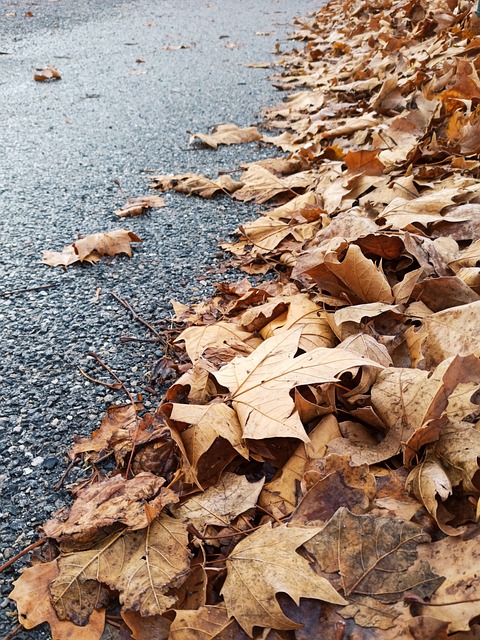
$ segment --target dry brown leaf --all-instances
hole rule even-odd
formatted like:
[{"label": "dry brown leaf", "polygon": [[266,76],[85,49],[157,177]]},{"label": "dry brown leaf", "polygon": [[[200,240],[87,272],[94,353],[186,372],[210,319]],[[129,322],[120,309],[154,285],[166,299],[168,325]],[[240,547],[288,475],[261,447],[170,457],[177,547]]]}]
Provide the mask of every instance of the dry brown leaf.
[{"label": "dry brown leaf", "polygon": [[143,640],[147,638],[158,640],[168,640],[171,625],[171,621],[164,617],[160,616],[140,616],[137,612],[129,611],[121,611],[122,618],[130,630],[134,640]]},{"label": "dry brown leaf", "polygon": [[247,202],[253,202],[262,204],[281,194],[288,194],[291,198],[298,195],[297,191],[306,189],[312,185],[314,178],[309,172],[302,172],[285,177],[279,178],[265,168],[259,165],[251,165],[246,172],[242,174],[241,179],[244,184],[242,188],[236,191],[233,195],[235,199]]},{"label": "dry brown leaf", "polygon": [[328,442],[340,436],[337,419],[332,415],[326,415],[310,434],[310,443],[301,443],[297,448],[292,456],[274,478],[264,486],[259,498],[259,504],[277,517],[281,517],[291,514],[296,507],[298,488],[308,462],[325,456]]},{"label": "dry brown leaf", "polygon": [[[423,544],[418,547],[419,557],[430,565],[433,571],[445,577],[445,581],[429,599],[436,607],[418,607],[423,614],[448,623],[448,632],[453,633],[457,631],[470,631],[469,621],[480,615],[480,587],[479,572],[480,552],[478,544],[478,538],[475,534],[472,538],[466,540],[456,537],[446,537],[442,540],[427,544]],[[446,606],[437,606],[444,603]]]},{"label": "dry brown leaf", "polygon": [[271,524],[266,524],[238,543],[229,556],[227,563],[227,576],[222,591],[228,614],[234,617],[243,629],[251,636],[254,626],[267,627],[278,629],[294,629],[300,626],[285,616],[276,599],[277,592],[287,593],[298,604],[300,598],[314,598],[338,604],[345,604],[344,600],[335,590],[327,580],[313,573],[307,561],[296,552],[297,548],[315,535],[319,530],[314,528],[307,529],[282,525],[272,529]]},{"label": "dry brown leaf", "polygon": [[171,626],[169,640],[247,640],[248,636],[243,631],[235,620],[227,614],[225,607],[221,605],[215,606],[205,606],[196,610],[186,611],[176,611],[175,619]]},{"label": "dry brown leaf", "polygon": [[52,266],[68,266],[76,262],[89,262],[93,263],[98,262],[103,255],[113,256],[122,253],[132,256],[132,252],[130,244],[133,242],[141,242],[140,238],[132,232],[124,229],[121,229],[110,232],[92,234],[73,243],[65,247],[61,252],[47,251],[43,251],[43,263]]},{"label": "dry brown leaf", "polygon": [[35,565],[24,570],[21,576],[13,583],[15,587],[9,597],[16,602],[19,616],[19,621],[25,629],[31,629],[45,622],[49,624],[53,640],[85,640],[87,632],[90,640],[99,640],[103,633],[105,622],[105,609],[92,612],[88,619],[87,626],[80,627],[68,620],[59,620],[50,600],[49,586],[58,576],[57,560],[49,562]]},{"label": "dry brown leaf", "polygon": [[[432,572],[427,563],[417,563],[417,546],[421,543],[429,541],[429,537],[418,525],[389,517],[377,517],[369,515],[354,515],[342,506],[322,529],[304,545],[314,557],[323,575],[329,576],[336,588],[341,588],[346,597],[355,595],[370,596],[375,600],[388,604],[401,600],[405,591],[410,591],[422,597],[429,597],[443,581]],[[344,609],[342,615],[350,617]]]},{"label": "dry brown leaf", "polygon": [[431,450],[440,462],[445,470],[450,482],[454,487],[461,486],[464,492],[478,493],[479,487],[474,481],[475,475],[479,469],[480,447],[480,431],[472,426],[464,424],[458,424],[444,428],[437,442],[433,444]]},{"label": "dry brown leaf", "polygon": [[102,480],[83,489],[79,496],[70,509],[66,520],[63,513],[47,521],[43,526],[45,533],[49,536],[59,540],[66,538],[86,540],[92,539],[99,530],[119,523],[125,525],[132,530],[146,528],[151,518],[152,513],[154,518],[166,504],[176,502],[178,498],[175,493],[168,489],[163,488],[165,480],[150,473],[143,472],[128,480],[119,475]]},{"label": "dry brown leaf", "polygon": [[140,215],[150,208],[160,208],[166,206],[165,199],[159,196],[141,196],[143,197],[128,198],[126,202],[121,209],[118,209],[113,212],[118,216],[121,217],[135,216]]},{"label": "dry brown leaf", "polygon": [[192,134],[190,138],[190,144],[197,138],[207,145],[215,149],[221,144],[225,145],[240,144],[262,139],[262,134],[259,133],[256,127],[239,128],[237,125],[229,123],[218,125],[214,128],[211,134],[204,134],[200,133]]},{"label": "dry brown leaf", "polygon": [[443,360],[457,354],[466,354],[471,353],[480,356],[480,332],[478,328],[478,320],[480,309],[480,301],[445,310],[431,315],[425,318],[424,325],[426,336],[424,347],[428,368],[438,364]]},{"label": "dry brown leaf", "polygon": [[212,180],[202,175],[189,173],[180,175],[152,176],[150,187],[162,191],[172,189],[175,191],[188,195],[194,195],[206,198],[210,198],[219,192],[230,194],[242,187],[244,183],[235,181],[229,175],[221,175],[217,180]]},{"label": "dry brown leaf", "polygon": [[197,468],[201,457],[210,449],[217,438],[223,438],[229,442],[235,451],[245,458],[248,458],[248,450],[244,443],[242,429],[235,412],[224,403],[217,403],[209,405],[172,404],[170,418],[192,426],[182,431],[181,436],[188,459],[194,470]]},{"label": "dry brown leaf", "polygon": [[240,353],[249,353],[261,344],[262,340],[250,332],[241,330],[236,324],[222,321],[213,325],[188,327],[176,338],[176,342],[184,341],[186,350],[191,361],[196,363],[208,347],[214,347],[221,348],[230,347],[234,349],[238,349]]},{"label": "dry brown leaf", "polygon": [[55,67],[51,66],[47,66],[43,68],[38,68],[33,76],[35,81],[40,82],[48,81],[53,80],[57,80],[61,79],[61,75]]},{"label": "dry brown leaf", "polygon": [[87,606],[94,607],[94,601],[84,599],[86,585],[94,580],[104,584],[120,593],[120,601],[126,610],[138,611],[142,616],[161,615],[164,611],[175,606],[176,598],[168,592],[183,583],[187,576],[190,564],[190,555],[187,547],[188,539],[186,524],[163,514],[143,530],[129,533],[121,532],[113,535],[86,551],[72,552],[61,557],[59,561],[59,575],[51,585],[52,600],[56,610],[61,612],[62,617],[68,618],[72,616],[82,619],[89,616]]},{"label": "dry brown leaf", "polygon": [[233,403],[243,429],[244,438],[258,439],[280,437],[294,437],[306,442],[310,442],[298,415],[294,410],[294,404],[289,394],[293,387],[304,384],[335,382],[342,372],[365,365],[376,367],[381,366],[345,350],[324,348],[320,347],[295,358],[303,328],[299,326],[264,341],[250,356],[243,358],[236,358],[214,375],[218,382],[230,390]]},{"label": "dry brown leaf", "polygon": [[243,476],[227,472],[220,479],[218,483],[201,494],[190,497],[182,504],[172,509],[173,515],[181,520],[193,523],[198,530],[202,530],[206,524],[227,527],[232,520],[240,514],[254,507],[264,484],[264,479],[254,482],[250,482]]}]

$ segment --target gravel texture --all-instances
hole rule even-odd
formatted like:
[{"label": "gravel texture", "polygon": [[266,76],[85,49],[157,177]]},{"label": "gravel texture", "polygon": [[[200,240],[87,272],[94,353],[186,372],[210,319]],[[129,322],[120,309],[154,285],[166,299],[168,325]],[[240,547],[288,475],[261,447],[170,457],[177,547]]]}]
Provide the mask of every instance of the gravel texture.
[{"label": "gravel texture", "polygon": [[[197,172],[215,176],[218,169],[235,169],[240,162],[271,154],[255,144],[211,150],[190,148],[186,131],[206,131],[214,124],[231,121],[243,126],[255,123],[262,106],[283,98],[268,83],[269,70],[245,68],[245,63],[272,61],[275,43],[288,50],[286,38],[296,14],[304,15],[318,4],[309,0],[156,0],[72,0],[46,1],[3,0],[0,13],[0,64],[0,444],[0,564],[36,539],[37,526],[66,500],[66,493],[52,488],[67,467],[66,452],[75,434],[86,435],[98,426],[106,406],[124,400],[124,396],[84,380],[77,367],[94,370],[86,351],[95,350],[133,391],[144,392],[152,367],[161,354],[157,345],[146,342],[120,343],[120,335],[149,336],[110,295],[110,291],[123,296],[150,322],[171,316],[170,298],[193,302],[213,292],[210,280],[198,280],[208,267],[219,265],[217,238],[225,238],[238,222],[253,214],[253,208],[224,199],[208,201],[167,193],[167,206],[137,218],[119,220],[112,212],[126,201],[113,180],[118,180],[127,197],[147,194],[145,169],[166,173]],[[144,241],[134,249],[134,258],[116,257],[92,266],[74,266],[65,271],[40,264],[41,249],[60,249],[81,235],[125,227],[132,230]],[[8,594],[22,563],[0,575],[0,638],[17,624]],[[61,81],[37,84],[33,79],[33,69],[51,64],[62,73]],[[49,638],[48,629],[38,627],[15,638]],[[159,396],[144,394],[146,407],[156,405]],[[168,52],[163,46],[184,44],[192,47]],[[4,294],[47,284],[52,287],[41,290]],[[83,470],[73,469],[69,483]]]}]

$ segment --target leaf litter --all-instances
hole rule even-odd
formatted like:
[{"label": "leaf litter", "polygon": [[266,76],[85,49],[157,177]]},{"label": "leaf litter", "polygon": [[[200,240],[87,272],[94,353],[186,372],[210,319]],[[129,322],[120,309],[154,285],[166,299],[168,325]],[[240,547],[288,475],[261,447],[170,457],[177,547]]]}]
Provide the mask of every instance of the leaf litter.
[{"label": "leaf litter", "polygon": [[[229,125],[193,137],[212,147],[260,139],[289,154],[243,165],[239,179],[191,174],[152,177],[151,188],[210,198],[218,194],[264,206],[259,219],[238,227],[236,240],[225,244],[233,263],[252,278],[218,285],[215,297],[192,306],[173,303],[178,331],[163,365],[178,376],[155,411],[141,415],[141,404],[111,407],[97,432],[76,442],[69,457],[97,463],[112,454],[116,469],[112,475],[95,472],[89,482],[74,488],[75,502],[44,524],[43,531],[56,557],[38,556],[16,582],[11,597],[17,602],[20,623],[28,629],[47,620],[54,638],[101,637],[106,611],[120,612],[122,638],[179,640],[194,638],[257,638],[303,640],[307,638],[415,638],[425,640],[477,638],[480,611],[478,549],[480,426],[479,259],[480,43],[470,5],[461,1],[390,0],[349,3],[332,0],[310,18],[299,20],[294,38],[302,44],[279,60],[285,71],[273,80],[276,87],[291,92],[281,104],[264,110],[271,136]],[[103,233],[80,240],[45,260],[49,265],[98,260],[103,253],[129,252],[135,234],[124,230],[114,249]],[[157,201],[143,199],[122,208],[140,212]]]}]

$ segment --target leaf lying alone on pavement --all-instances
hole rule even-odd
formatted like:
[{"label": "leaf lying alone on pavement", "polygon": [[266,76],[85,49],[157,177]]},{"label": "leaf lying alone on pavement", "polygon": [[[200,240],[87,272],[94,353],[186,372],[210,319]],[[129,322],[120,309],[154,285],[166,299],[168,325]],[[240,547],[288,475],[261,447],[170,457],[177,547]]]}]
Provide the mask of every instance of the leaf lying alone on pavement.
[{"label": "leaf lying alone on pavement", "polygon": [[127,217],[140,215],[151,208],[158,208],[165,207],[166,205],[165,199],[159,196],[141,196],[143,197],[128,198],[123,207],[114,211],[115,214],[120,217]]},{"label": "leaf lying alone on pavement", "polygon": [[195,133],[190,136],[190,144],[197,139],[214,149],[221,145],[227,145],[240,144],[262,139],[262,136],[256,127],[239,128],[236,124],[220,124],[213,128],[212,134]]},{"label": "leaf lying alone on pavement", "polygon": [[133,232],[123,229],[121,229],[110,232],[98,233],[92,234],[76,241],[70,245],[66,246],[61,252],[50,251],[46,250],[42,252],[43,256],[42,262],[50,266],[68,266],[77,262],[85,262],[94,263],[99,261],[103,255],[113,256],[124,253],[131,257],[132,255],[131,243],[136,242],[141,242],[141,239]]},{"label": "leaf lying alone on pavement", "polygon": [[37,69],[34,75],[34,80],[38,82],[43,82],[53,80],[57,80],[61,79],[61,75],[55,67],[51,66],[46,67]]}]

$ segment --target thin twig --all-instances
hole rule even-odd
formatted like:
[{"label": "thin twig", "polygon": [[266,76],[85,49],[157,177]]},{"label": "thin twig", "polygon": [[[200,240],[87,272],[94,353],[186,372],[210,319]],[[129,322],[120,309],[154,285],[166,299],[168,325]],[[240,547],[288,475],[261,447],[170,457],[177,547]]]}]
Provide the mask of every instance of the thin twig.
[{"label": "thin twig", "polygon": [[67,468],[57,483],[53,487],[55,491],[59,491],[62,488],[65,481],[70,471],[74,465],[75,461],[73,459],[69,464]]},{"label": "thin twig", "polygon": [[5,636],[2,640],[12,640],[14,637],[23,627],[21,624],[18,624],[12,631]]},{"label": "thin twig", "polygon": [[40,546],[46,542],[45,537],[31,544],[25,548],[2,565],[0,567],[0,573],[9,567],[32,550]]},{"label": "thin twig", "polygon": [[0,296],[3,297],[16,294],[40,290],[51,288],[58,286],[58,283],[47,283],[49,284],[42,285],[26,288],[18,289],[2,292],[0,292]]},{"label": "thin twig", "polygon": [[79,367],[77,367],[81,374],[88,380],[96,384],[98,384],[112,390],[118,390],[122,387],[118,385],[120,384],[118,383],[106,383],[99,380],[91,377],[87,374]]},{"label": "thin twig", "polygon": [[[86,354],[92,357],[121,385],[121,387],[125,392],[130,400],[134,411],[136,416],[136,404],[134,399],[130,391],[126,386],[109,366],[93,351],[90,351]],[[139,430],[135,429],[134,436],[132,440],[132,448],[127,465],[126,472],[126,477],[128,478],[133,458],[135,451],[136,444],[136,440],[138,436],[138,431]],[[137,417],[135,420],[135,427],[137,423]]]},{"label": "thin twig", "polygon": [[132,314],[133,319],[137,321],[149,329],[160,341],[165,342],[162,336],[153,325],[142,318],[135,310],[128,301],[111,291],[112,298],[113,297]]}]

